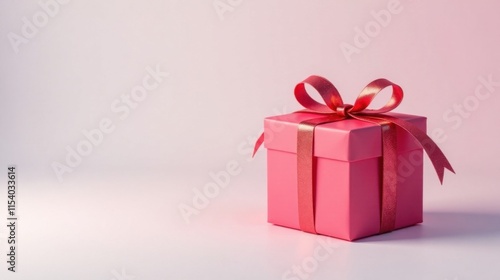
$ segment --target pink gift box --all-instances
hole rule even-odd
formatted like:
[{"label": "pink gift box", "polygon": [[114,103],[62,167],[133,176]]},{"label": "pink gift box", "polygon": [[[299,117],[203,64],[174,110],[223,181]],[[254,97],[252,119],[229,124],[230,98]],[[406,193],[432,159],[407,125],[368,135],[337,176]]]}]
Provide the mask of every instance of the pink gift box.
[{"label": "pink gift box", "polygon": [[[346,119],[316,126],[314,138],[315,186],[315,225],[317,233],[347,240],[354,240],[380,233],[380,215],[382,138],[380,125],[354,119]],[[264,144],[267,149],[268,173],[268,222],[281,226],[299,229],[297,177],[297,126],[301,122],[318,116],[310,113],[294,113],[265,118],[265,139]],[[398,175],[396,217],[395,229],[411,226],[422,222],[423,178],[422,149],[410,134],[397,127]],[[426,117],[394,113],[387,113],[387,115],[399,118],[413,124],[426,132]]]}]

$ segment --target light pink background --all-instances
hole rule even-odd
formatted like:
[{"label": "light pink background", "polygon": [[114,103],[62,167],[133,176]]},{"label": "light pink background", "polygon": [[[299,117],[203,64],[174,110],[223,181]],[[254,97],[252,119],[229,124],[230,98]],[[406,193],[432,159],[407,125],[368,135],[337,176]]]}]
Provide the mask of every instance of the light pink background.
[{"label": "light pink background", "polygon": [[[0,5],[0,132],[0,167],[17,164],[19,172],[19,273],[8,273],[5,267],[6,227],[0,225],[0,274],[3,279],[126,279],[123,272],[141,279],[281,279],[291,267],[309,259],[322,238],[266,224],[265,153],[260,153],[255,160],[248,159],[251,144],[262,129],[263,117],[301,109],[293,97],[293,86],[311,74],[326,76],[338,87],[346,103],[352,103],[361,89],[371,80],[382,77],[402,85],[406,98],[396,111],[427,116],[429,134],[440,144],[458,174],[447,173],[442,188],[426,159],[423,225],[352,244],[333,240],[338,247],[307,276],[313,279],[497,279],[500,269],[494,264],[500,244],[500,216],[498,111],[500,83],[485,88],[481,80],[500,81],[499,1],[399,1],[399,5],[392,1],[256,1],[234,0],[206,1],[68,1],[30,38],[15,51],[9,39],[11,33],[22,36],[23,17],[30,21],[43,10],[37,1],[4,1]],[[103,118],[109,118],[116,127],[60,183],[51,164],[65,162],[66,150],[85,139],[81,131],[95,129]],[[229,163],[237,162],[241,171],[187,224],[178,210],[181,204],[192,205],[193,189],[200,190],[214,179],[208,174],[223,171]],[[110,105],[143,81],[149,67],[170,73],[123,121]],[[359,52],[346,58],[341,49],[342,44],[355,45],[356,29],[375,28]],[[389,7],[398,7],[383,27],[373,17]],[[6,216],[6,192],[0,190],[0,217]],[[223,3],[228,10],[219,16],[214,4]],[[454,105],[469,108],[460,116]],[[4,183],[7,171],[0,171]]]}]

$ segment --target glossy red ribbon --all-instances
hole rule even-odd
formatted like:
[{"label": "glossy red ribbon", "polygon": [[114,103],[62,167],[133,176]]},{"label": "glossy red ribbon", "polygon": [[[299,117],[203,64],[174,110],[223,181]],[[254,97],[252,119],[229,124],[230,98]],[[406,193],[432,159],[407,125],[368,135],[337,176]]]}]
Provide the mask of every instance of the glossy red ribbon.
[{"label": "glossy red ribbon", "polygon": [[[444,170],[447,169],[454,173],[453,168],[435,142],[416,126],[406,121],[384,114],[396,108],[401,102],[403,98],[403,92],[400,86],[385,79],[378,79],[368,84],[362,91],[353,105],[344,104],[338,90],[325,78],[318,76],[311,76],[295,86],[295,96],[298,102],[307,109],[299,112],[315,113],[322,116],[301,122],[298,127],[297,142],[297,170],[299,221],[300,229],[307,232],[316,233],[315,227],[314,198],[314,180],[315,170],[313,153],[314,149],[314,130],[317,125],[352,118],[381,125],[382,131],[382,157],[381,220],[380,233],[394,230],[396,215],[397,173],[397,146],[396,127],[402,128],[415,138],[428,155],[442,184],[444,176]],[[368,107],[379,92],[388,86],[392,87],[392,95],[388,102],[382,107],[378,109],[368,109]],[[309,84],[319,92],[325,104],[319,103],[309,96],[305,88],[305,84]],[[265,140],[263,133],[255,143],[254,154]]]}]

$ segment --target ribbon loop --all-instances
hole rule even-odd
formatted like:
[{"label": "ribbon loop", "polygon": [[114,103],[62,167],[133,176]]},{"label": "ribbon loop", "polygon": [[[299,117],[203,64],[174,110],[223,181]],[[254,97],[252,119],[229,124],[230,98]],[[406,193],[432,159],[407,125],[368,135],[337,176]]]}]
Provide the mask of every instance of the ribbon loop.
[{"label": "ribbon loop", "polygon": [[[377,79],[368,84],[362,91],[356,100],[352,109],[352,113],[359,112],[375,114],[388,112],[396,108],[401,102],[403,98],[403,92],[402,88],[398,85],[391,82],[385,79]],[[370,104],[376,96],[379,93],[388,86],[392,86],[392,94],[390,100],[381,108],[375,110],[371,109],[366,109]]]},{"label": "ribbon loop", "polygon": [[[343,101],[338,91],[333,84],[324,78],[315,75],[309,77],[300,83],[296,85],[294,92],[296,98],[299,103],[306,108],[313,111],[317,113],[327,113],[332,114],[336,109],[336,108],[343,105]],[[305,88],[305,84],[309,84],[318,91],[324,101],[326,105],[319,103],[309,96]]]}]

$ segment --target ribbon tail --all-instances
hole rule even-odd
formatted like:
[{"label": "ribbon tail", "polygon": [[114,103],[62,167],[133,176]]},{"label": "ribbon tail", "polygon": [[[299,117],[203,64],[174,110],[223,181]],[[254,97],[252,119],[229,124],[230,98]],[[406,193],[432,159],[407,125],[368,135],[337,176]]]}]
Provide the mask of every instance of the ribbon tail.
[{"label": "ribbon tail", "polygon": [[264,142],[264,133],[261,133],[261,134],[257,140],[256,141],[252,155],[253,158],[260,147]]},{"label": "ribbon tail", "polygon": [[455,172],[448,160],[444,154],[435,142],[424,132],[414,125],[408,122],[391,116],[383,115],[371,115],[367,118],[373,118],[385,120],[390,122],[404,129],[416,139],[425,151],[430,159],[432,163],[437,174],[441,184],[443,184],[444,174],[444,170],[447,169],[453,173]]}]

